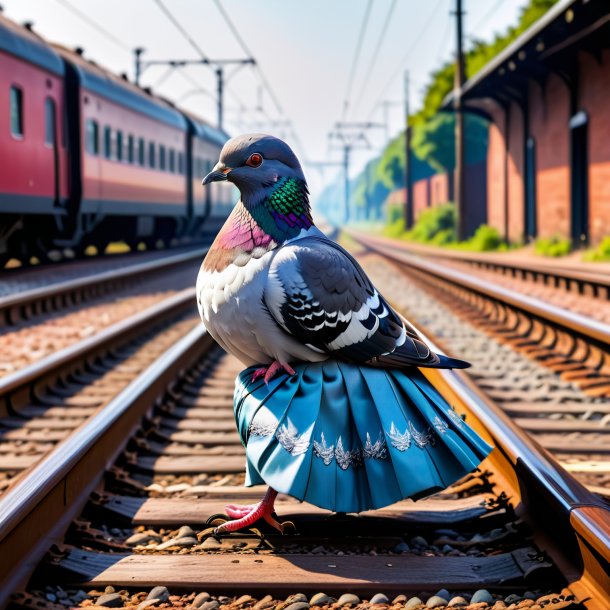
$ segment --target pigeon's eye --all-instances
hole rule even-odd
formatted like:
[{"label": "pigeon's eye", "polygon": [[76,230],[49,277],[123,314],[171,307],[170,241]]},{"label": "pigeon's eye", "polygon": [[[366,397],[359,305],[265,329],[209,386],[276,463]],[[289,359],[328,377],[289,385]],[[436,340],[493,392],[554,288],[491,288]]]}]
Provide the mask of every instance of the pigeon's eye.
[{"label": "pigeon's eye", "polygon": [[246,162],[246,164],[252,167],[258,167],[262,164],[263,158],[261,154],[257,153],[252,153]]}]

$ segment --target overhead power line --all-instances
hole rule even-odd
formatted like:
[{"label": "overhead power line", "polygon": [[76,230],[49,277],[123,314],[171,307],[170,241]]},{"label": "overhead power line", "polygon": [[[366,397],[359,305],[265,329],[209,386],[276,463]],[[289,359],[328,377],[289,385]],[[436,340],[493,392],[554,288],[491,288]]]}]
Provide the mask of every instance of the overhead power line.
[{"label": "overhead power line", "polygon": [[[219,0],[214,0],[215,4],[229,28],[235,37],[238,43],[246,55],[254,58],[254,55],[249,48],[244,39]],[[282,115],[284,115],[284,110],[273,90],[265,74],[259,64],[257,62],[255,69],[263,86],[265,87],[278,111]]]},{"label": "overhead power line", "polygon": [[440,62],[443,58],[443,54],[444,54],[447,48],[451,46],[450,32],[452,24],[452,21],[448,13],[447,16],[445,26],[443,33],[439,40],[439,46],[436,55],[436,60]]},{"label": "overhead power line", "polygon": [[349,106],[349,101],[357,66],[361,52],[363,42],[368,26],[370,14],[372,8],[373,0],[368,0],[366,8],[363,17],[351,66],[349,75],[347,88],[344,100],[342,119],[346,119]]},{"label": "overhead power line", "polygon": [[174,16],[171,12],[165,5],[162,0],[154,0],[158,7],[180,32],[190,45],[199,55],[203,59],[208,60],[207,56],[199,46],[185,29]]},{"label": "overhead power line", "polygon": [[434,6],[427,20],[424,25],[419,31],[418,35],[413,39],[406,52],[391,74],[372,107],[368,117],[372,116],[379,103],[384,97],[390,85],[394,80],[399,72],[404,66],[412,52],[414,51],[427,31],[434,21],[441,6],[446,0],[439,0]]},{"label": "overhead power line", "polygon": [[496,11],[503,2],[503,0],[499,0],[494,4],[493,4],[489,10],[481,17],[474,27],[471,28],[471,32],[476,36],[476,31],[490,19],[492,15],[494,15]]},{"label": "overhead power line", "polygon": [[[254,57],[254,55],[248,46],[237,28],[219,0],[214,0],[215,5],[239,44],[244,53],[250,57]],[[259,80],[269,95],[280,116],[284,117],[286,116],[283,108],[271,85],[259,63],[257,61],[254,67]],[[304,162],[307,157],[306,153],[301,141],[296,132],[292,123],[290,129],[291,129],[293,138],[301,152]]]},{"label": "overhead power line", "polygon": [[80,19],[85,22],[91,27],[108,40],[109,40],[124,51],[131,53],[131,49],[118,38],[101,26],[87,15],[67,0],[55,0],[61,5]]},{"label": "overhead power line", "polygon": [[392,0],[390,5],[373,53],[362,83],[362,86],[356,100],[354,110],[356,112],[361,102],[362,96],[367,85],[371,74],[377,61],[382,44],[386,40],[386,36],[390,21],[396,6],[397,0]]}]

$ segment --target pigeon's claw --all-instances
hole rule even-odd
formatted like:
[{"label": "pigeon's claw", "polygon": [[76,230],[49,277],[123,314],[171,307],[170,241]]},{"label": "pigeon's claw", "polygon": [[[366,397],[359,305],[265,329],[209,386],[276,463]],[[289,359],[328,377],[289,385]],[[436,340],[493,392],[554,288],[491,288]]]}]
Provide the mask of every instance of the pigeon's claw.
[{"label": "pigeon's claw", "polygon": [[266,384],[268,384],[275,376],[281,372],[284,372],[290,375],[294,375],[295,373],[294,369],[288,364],[283,364],[278,361],[274,361],[269,367],[263,367],[255,370],[251,377],[252,383],[261,377],[263,377]]},{"label": "pigeon's claw", "polygon": [[233,519],[214,528],[213,534],[216,535],[232,532],[249,526],[262,518],[283,534],[283,526],[272,517],[274,510],[274,504],[277,492],[270,487],[262,501],[256,504],[249,506],[229,505],[227,513]]}]

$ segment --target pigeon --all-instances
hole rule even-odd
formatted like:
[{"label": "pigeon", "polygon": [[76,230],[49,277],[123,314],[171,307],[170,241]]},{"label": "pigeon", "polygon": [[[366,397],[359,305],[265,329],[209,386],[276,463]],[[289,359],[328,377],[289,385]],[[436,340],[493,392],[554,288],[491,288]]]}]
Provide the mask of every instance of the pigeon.
[{"label": "pigeon", "polygon": [[442,489],[478,466],[492,448],[470,428],[420,372],[420,368],[467,368],[470,363],[432,351],[410,323],[398,315],[376,288],[353,256],[323,233],[313,222],[306,179],[297,157],[287,143],[269,134],[247,134],[230,139],[223,147],[218,163],[203,180],[204,185],[219,181],[232,182],[241,196],[212,244],[199,271],[196,288],[198,308],[205,327],[218,344],[248,367],[237,378],[234,405],[236,420],[246,451],[247,485],[267,484],[269,488],[262,502],[247,506],[229,505],[225,508],[230,520],[214,529],[216,534],[235,531],[263,519],[282,532],[284,528],[274,517],[274,504],[278,491],[335,511],[354,512],[379,507],[407,497],[418,498]]}]

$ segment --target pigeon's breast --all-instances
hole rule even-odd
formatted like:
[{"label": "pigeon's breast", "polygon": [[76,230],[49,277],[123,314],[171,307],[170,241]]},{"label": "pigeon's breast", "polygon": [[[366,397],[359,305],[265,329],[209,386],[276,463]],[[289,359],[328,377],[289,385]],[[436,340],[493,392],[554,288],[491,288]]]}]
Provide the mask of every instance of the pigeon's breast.
[{"label": "pigeon's breast", "polygon": [[212,336],[227,350],[248,364],[272,362],[272,358],[264,352],[256,338],[256,329],[263,326],[265,313],[262,307],[262,298],[268,270],[274,251],[269,251],[256,257],[249,253],[239,254],[223,270],[209,269],[204,265],[199,272],[196,289],[199,311],[205,326]]},{"label": "pigeon's breast", "polygon": [[224,349],[234,355],[248,366],[272,363],[275,360],[285,363],[297,361],[318,361],[326,359],[327,355],[302,344],[280,327],[266,306],[264,300],[265,289],[268,284],[268,274],[271,263],[278,250],[271,250],[257,257],[243,258],[238,257],[221,270],[206,268],[205,263],[200,271],[197,282],[197,296],[199,310],[204,324],[211,335]]}]

